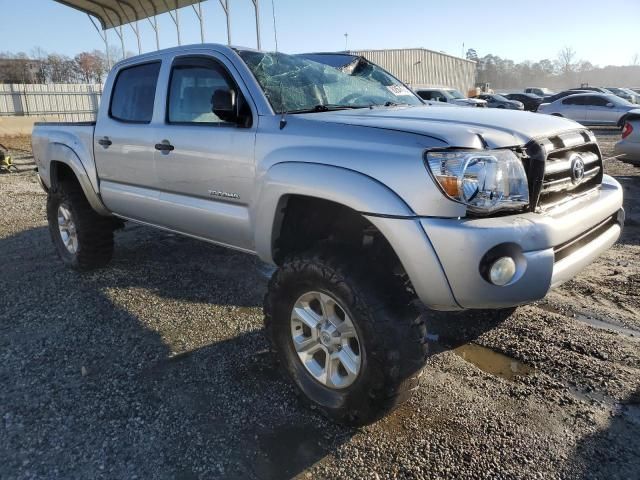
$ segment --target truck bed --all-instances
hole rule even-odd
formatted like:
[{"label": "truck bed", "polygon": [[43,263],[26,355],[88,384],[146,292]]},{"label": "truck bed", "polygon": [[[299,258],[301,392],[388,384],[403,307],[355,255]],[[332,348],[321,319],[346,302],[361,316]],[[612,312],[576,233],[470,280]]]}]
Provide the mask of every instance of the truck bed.
[{"label": "truck bed", "polygon": [[95,122],[36,122],[32,134],[32,145],[34,158],[42,179],[46,186],[50,187],[50,165],[52,161],[62,161],[66,159],[57,157],[76,157],[72,163],[82,169],[88,177],[94,190],[98,192],[98,185],[93,153],[93,138]]}]

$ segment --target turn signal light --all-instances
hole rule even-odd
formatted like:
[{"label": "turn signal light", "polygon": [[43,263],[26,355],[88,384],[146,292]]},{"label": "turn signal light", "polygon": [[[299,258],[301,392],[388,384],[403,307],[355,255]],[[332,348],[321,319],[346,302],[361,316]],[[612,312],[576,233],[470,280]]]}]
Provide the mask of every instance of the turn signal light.
[{"label": "turn signal light", "polygon": [[444,175],[438,175],[437,178],[445,192],[448,196],[454,197],[458,195],[459,191],[459,181],[457,177],[450,176]]}]

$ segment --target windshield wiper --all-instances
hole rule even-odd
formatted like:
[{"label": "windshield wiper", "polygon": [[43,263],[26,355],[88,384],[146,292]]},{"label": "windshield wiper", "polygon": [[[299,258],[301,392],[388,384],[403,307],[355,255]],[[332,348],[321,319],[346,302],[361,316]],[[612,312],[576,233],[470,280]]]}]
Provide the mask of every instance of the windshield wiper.
[{"label": "windshield wiper", "polygon": [[325,104],[319,104],[312,107],[308,108],[293,110],[289,110],[285,113],[291,114],[302,113],[312,113],[352,109],[368,108],[368,106],[356,105]]}]

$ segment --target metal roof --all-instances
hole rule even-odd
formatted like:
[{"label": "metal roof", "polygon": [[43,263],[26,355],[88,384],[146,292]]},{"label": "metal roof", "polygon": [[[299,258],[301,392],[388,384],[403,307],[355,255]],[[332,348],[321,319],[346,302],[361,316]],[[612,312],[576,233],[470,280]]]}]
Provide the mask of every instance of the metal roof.
[{"label": "metal roof", "polygon": [[180,8],[196,4],[201,0],[53,0],[83,12],[97,18],[101,23],[103,30],[116,27],[162,14]]}]

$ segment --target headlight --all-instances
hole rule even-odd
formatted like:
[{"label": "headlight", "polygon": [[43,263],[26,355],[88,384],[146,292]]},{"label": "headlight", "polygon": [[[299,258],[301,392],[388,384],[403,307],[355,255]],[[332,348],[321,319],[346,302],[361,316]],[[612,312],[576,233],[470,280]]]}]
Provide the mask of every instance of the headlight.
[{"label": "headlight", "polygon": [[515,153],[509,150],[486,151],[450,151],[428,152],[426,156],[428,166],[434,177],[446,195],[452,199],[467,205],[470,211],[482,214],[486,214],[506,210],[519,210],[527,206],[529,202],[527,179],[522,163]]}]

